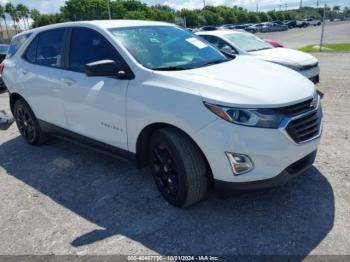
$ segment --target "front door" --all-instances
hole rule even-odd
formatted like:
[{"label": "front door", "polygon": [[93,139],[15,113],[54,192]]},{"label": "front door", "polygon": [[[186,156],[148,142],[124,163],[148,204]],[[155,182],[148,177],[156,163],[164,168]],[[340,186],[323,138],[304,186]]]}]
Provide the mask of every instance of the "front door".
[{"label": "front door", "polygon": [[62,75],[61,82],[65,96],[63,101],[67,118],[67,128],[79,134],[123,149],[127,149],[127,136],[126,129],[125,108],[126,94],[129,81],[108,77],[88,77],[84,71],[84,65],[93,62],[106,59],[113,60],[119,63],[123,62],[114,47],[101,34],[94,30],[88,28],[76,27],[71,29],[70,47],[68,54],[68,67]]}]

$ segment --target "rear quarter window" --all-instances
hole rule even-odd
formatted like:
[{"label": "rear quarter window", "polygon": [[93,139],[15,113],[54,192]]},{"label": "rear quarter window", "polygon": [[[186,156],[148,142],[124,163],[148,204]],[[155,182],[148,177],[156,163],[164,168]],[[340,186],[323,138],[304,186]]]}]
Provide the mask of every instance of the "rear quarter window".
[{"label": "rear quarter window", "polygon": [[11,41],[7,56],[7,58],[9,58],[13,56],[23,44],[24,44],[31,34],[29,33],[27,34],[22,35],[18,36],[15,36]]}]

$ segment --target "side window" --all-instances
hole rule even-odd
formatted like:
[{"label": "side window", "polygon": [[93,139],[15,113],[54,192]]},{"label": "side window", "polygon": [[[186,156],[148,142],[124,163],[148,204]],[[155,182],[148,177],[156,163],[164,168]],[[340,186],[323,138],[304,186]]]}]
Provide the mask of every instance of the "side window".
[{"label": "side window", "polygon": [[61,28],[47,31],[40,33],[37,45],[36,58],[36,64],[53,67],[62,67],[63,52],[64,42],[64,37],[65,29]]},{"label": "side window", "polygon": [[35,37],[29,45],[23,57],[26,60],[32,63],[35,63],[36,61],[36,56],[38,40],[38,36],[36,37]]},{"label": "side window", "polygon": [[73,28],[72,30],[70,46],[69,57],[69,69],[79,72],[84,72],[84,66],[89,63],[101,60],[107,59],[115,61],[120,63],[120,60],[117,54],[115,49],[110,44],[102,35],[95,31],[91,29],[85,28]]},{"label": "side window", "polygon": [[11,41],[7,56],[7,58],[8,58],[12,57],[25,42],[31,34],[25,34],[13,38]]},{"label": "side window", "polygon": [[209,42],[216,47],[221,50],[224,50],[228,52],[237,53],[235,49],[223,40],[215,36],[205,35],[202,36]]},{"label": "side window", "polygon": [[202,37],[210,43],[215,46],[217,45],[215,45],[216,39],[216,37],[209,35],[200,35],[200,37]]}]

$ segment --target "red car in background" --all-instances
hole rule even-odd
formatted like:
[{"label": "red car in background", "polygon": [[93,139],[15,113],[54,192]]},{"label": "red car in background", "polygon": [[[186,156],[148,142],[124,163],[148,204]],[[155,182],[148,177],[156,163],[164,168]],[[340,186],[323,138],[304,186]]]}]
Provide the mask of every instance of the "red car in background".
[{"label": "red car in background", "polygon": [[270,44],[275,47],[284,47],[282,44],[274,40],[264,39],[263,38],[264,41]]}]

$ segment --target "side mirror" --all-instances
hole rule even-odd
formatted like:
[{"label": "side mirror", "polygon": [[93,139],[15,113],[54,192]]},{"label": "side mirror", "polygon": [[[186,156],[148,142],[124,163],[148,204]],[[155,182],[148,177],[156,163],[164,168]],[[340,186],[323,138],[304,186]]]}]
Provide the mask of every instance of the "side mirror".
[{"label": "side mirror", "polygon": [[227,46],[225,46],[219,50],[223,53],[223,54],[229,57],[234,58],[237,53],[234,49],[229,46],[225,45]]},{"label": "side mirror", "polygon": [[115,61],[111,60],[102,60],[93,62],[90,63],[85,65],[85,72],[87,76],[98,76],[113,77],[119,79],[130,79],[130,74],[128,74],[127,70],[118,65]]}]

